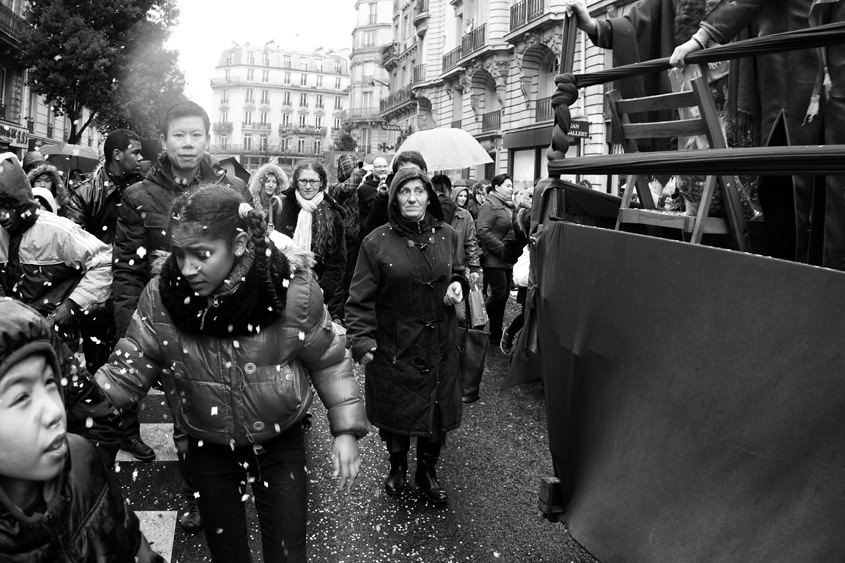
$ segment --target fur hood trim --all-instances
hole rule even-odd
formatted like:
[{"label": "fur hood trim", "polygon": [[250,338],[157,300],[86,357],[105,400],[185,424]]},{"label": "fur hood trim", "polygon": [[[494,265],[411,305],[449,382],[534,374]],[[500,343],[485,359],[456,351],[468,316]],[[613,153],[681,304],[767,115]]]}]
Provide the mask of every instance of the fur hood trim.
[{"label": "fur hood trim", "polygon": [[34,182],[37,177],[47,173],[51,178],[53,185],[54,198],[59,207],[64,206],[68,198],[68,193],[64,181],[59,173],[58,169],[53,165],[45,161],[31,170],[27,175],[30,185],[34,188]]},{"label": "fur hood trim", "polygon": [[250,177],[248,188],[253,200],[253,207],[263,215],[266,215],[267,211],[263,207],[260,194],[263,190],[263,181],[268,174],[273,174],[279,179],[279,184],[274,192],[276,196],[287,190],[289,186],[289,180],[287,175],[281,167],[273,163],[267,163],[259,168],[257,172]]},{"label": "fur hood trim", "polygon": [[[284,255],[291,267],[292,273],[313,269],[316,263],[315,257],[313,252],[301,249],[295,245],[290,238],[280,233],[275,233],[270,236],[271,240],[280,252]],[[153,252],[153,259],[151,267],[151,271],[154,276],[160,274],[165,263],[172,253],[165,250],[157,250]],[[279,237],[285,237],[281,240]],[[285,243],[290,240],[289,244]]]}]

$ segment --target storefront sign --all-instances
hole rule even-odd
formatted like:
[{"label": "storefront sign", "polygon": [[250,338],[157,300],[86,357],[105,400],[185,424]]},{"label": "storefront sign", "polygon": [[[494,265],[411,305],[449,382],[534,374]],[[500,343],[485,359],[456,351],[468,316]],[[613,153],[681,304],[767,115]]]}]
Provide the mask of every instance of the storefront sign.
[{"label": "storefront sign", "polygon": [[398,125],[381,123],[381,127],[383,130],[394,131],[402,131],[402,127]]},{"label": "storefront sign", "polygon": [[19,146],[26,147],[29,139],[29,133],[27,129],[19,127],[6,123],[0,123],[0,142],[8,143],[13,146]]},{"label": "storefront sign", "polygon": [[589,121],[583,120],[572,120],[570,128],[568,134],[570,137],[583,138],[591,138],[589,131]]}]

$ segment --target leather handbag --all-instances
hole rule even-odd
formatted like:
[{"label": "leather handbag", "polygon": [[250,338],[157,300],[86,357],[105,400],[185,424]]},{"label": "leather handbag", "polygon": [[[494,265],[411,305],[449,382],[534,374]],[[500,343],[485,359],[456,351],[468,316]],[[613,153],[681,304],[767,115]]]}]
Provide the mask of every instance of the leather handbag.
[{"label": "leather handbag", "polygon": [[[479,390],[485,363],[489,340],[489,332],[482,329],[471,328],[466,322],[464,328],[461,332],[459,342],[459,367],[461,379],[462,399],[464,403],[471,403],[479,400]],[[470,319],[472,314],[470,308],[470,302],[468,298],[465,302],[466,310],[466,318]]]}]

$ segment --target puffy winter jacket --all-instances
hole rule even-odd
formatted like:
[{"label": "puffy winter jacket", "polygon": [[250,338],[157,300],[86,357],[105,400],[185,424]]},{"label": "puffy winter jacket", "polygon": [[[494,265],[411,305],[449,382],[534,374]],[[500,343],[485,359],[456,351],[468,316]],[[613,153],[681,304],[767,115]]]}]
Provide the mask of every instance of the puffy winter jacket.
[{"label": "puffy winter jacket", "polygon": [[138,518],[122,499],[119,486],[99,459],[94,447],[84,439],[73,434],[68,434],[68,456],[63,473],[45,486],[45,496],[49,496],[45,511],[28,515],[19,507],[14,505],[4,491],[0,488],[0,561],[7,563],[124,563],[134,561],[141,541]]},{"label": "puffy winter jacket", "polygon": [[0,277],[5,295],[16,298],[30,305],[44,315],[52,313],[65,299],[70,298],[84,310],[95,304],[104,303],[110,295],[112,280],[110,248],[69,220],[39,209],[35,223],[22,234],[18,252],[19,263],[15,264],[14,255],[10,266],[9,235],[5,229],[0,229]]},{"label": "puffy winter jacket", "polygon": [[[188,311],[180,293],[168,296],[171,284],[164,281],[169,266],[149,283],[143,292],[126,336],[120,340],[109,361],[95,375],[97,381],[119,408],[140,401],[160,376],[165,387],[175,389],[179,409],[174,414],[177,424],[191,436],[208,443],[240,446],[267,441],[300,421],[313,400],[312,381],[327,409],[332,434],[351,433],[361,437],[367,433],[366,415],[343,336],[335,333],[314,274],[302,258],[291,254],[292,272],[279,275],[287,284],[285,314],[262,326],[257,318],[248,334],[239,334],[237,317],[244,311],[256,311],[257,316],[268,310],[266,297],[260,293],[262,273],[252,266],[238,290],[203,303],[200,312]],[[206,325],[212,322],[222,327],[221,334],[210,333]],[[177,326],[199,323],[199,331],[180,330]],[[234,326],[234,335],[225,333],[227,325]],[[190,302],[192,292],[184,291],[184,298]],[[164,303],[175,303],[170,310]]]},{"label": "puffy winter jacket", "polygon": [[172,203],[179,195],[202,182],[210,182],[231,187],[244,195],[245,201],[252,202],[244,181],[230,175],[207,154],[202,162],[197,177],[190,186],[178,183],[171,172],[170,163],[166,154],[162,154],[145,179],[131,186],[124,192],[118,216],[113,249],[114,299],[114,313],[118,336],[125,333],[142,291],[152,276],[150,256],[157,250],[171,250],[167,234],[169,214]]}]

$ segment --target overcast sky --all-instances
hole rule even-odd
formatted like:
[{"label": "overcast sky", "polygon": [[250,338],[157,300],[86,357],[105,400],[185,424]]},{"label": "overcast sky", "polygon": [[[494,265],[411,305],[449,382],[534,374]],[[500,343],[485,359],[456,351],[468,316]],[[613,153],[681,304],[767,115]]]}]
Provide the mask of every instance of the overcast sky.
[{"label": "overcast sky", "polygon": [[352,30],[355,24],[354,0],[176,0],[180,10],[179,21],[172,32],[168,45],[180,53],[180,65],[186,77],[186,93],[189,98],[201,104],[208,112],[212,112],[210,80],[222,51],[234,43],[262,45],[273,39],[279,47],[297,50],[311,50],[321,47],[337,50],[352,47]]}]

